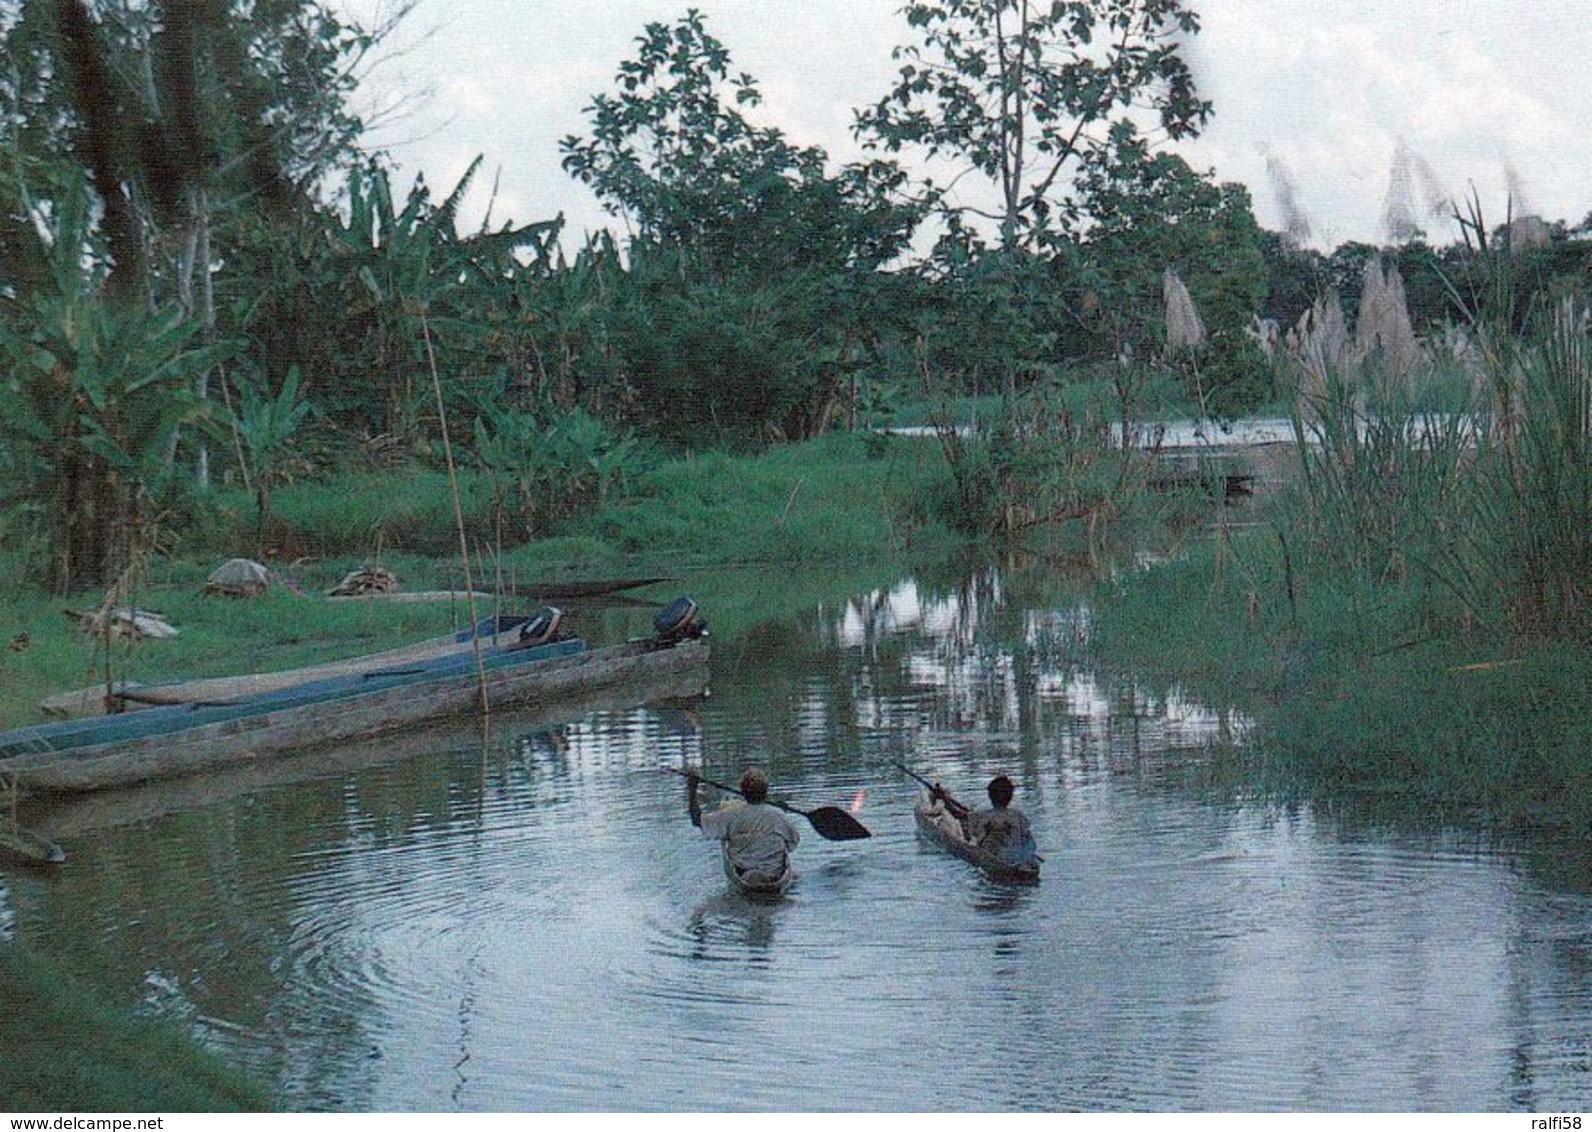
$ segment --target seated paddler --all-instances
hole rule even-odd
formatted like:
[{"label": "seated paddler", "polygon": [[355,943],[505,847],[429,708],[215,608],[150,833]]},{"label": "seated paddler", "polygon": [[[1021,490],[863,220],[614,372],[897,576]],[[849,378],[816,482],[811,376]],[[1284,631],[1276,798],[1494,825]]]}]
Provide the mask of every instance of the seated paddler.
[{"label": "seated paddler", "polygon": [[695,766],[686,767],[689,814],[693,824],[707,836],[721,842],[726,866],[742,879],[752,883],[777,881],[789,869],[789,854],[800,842],[799,832],[778,808],[767,804],[768,782],[766,774],[756,766],[746,769],[740,779],[738,789],[745,799],[745,804],[733,804],[703,814],[698,795],[699,779]]},{"label": "seated paddler", "polygon": [[966,815],[965,824],[969,840],[1008,864],[1025,865],[1033,862],[1038,852],[1026,813],[1011,805],[1015,791],[1012,781],[1003,774],[991,780],[986,788],[991,808],[974,810]]}]

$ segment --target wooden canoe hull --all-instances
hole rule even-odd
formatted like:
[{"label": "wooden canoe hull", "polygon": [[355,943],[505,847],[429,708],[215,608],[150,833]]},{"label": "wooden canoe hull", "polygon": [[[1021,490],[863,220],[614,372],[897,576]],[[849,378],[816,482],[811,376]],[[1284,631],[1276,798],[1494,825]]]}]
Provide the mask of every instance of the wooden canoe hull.
[{"label": "wooden canoe hull", "polygon": [[[153,729],[158,716],[143,726],[145,733],[111,739],[55,748],[46,739],[0,746],[15,752],[0,758],[0,776],[29,792],[71,793],[125,786],[395,731],[424,720],[479,710],[482,698],[481,677],[475,665],[463,660],[434,672],[386,682],[374,688],[305,701],[286,694],[244,701],[236,712],[217,710],[218,717],[168,732]],[[494,706],[547,701],[625,682],[668,678],[708,665],[708,643],[690,639],[670,647],[644,641],[545,658],[528,649],[524,659],[511,652],[495,656],[483,666],[487,701]],[[38,728],[34,735],[48,735],[48,728]]]},{"label": "wooden canoe hull", "polygon": [[723,867],[725,874],[735,888],[744,895],[757,899],[774,899],[783,895],[795,878],[794,864],[787,858],[784,872],[777,878],[749,877],[738,872],[725,855],[723,862]]},{"label": "wooden canoe hull", "polygon": [[1033,884],[1039,881],[1040,867],[1037,862],[1031,865],[1012,865],[966,839],[959,824],[935,804],[927,791],[921,791],[916,799],[914,813],[919,833],[934,844],[977,866],[992,879],[1006,883]]},{"label": "wooden canoe hull", "polygon": [[428,721],[423,725],[342,742],[330,747],[313,747],[160,780],[87,792],[36,795],[23,800],[19,811],[29,828],[59,843],[88,833],[139,824],[224,803],[245,796],[343,778],[418,758],[471,750],[483,764],[521,757],[517,746],[526,737],[583,720],[595,712],[620,711],[658,702],[693,703],[709,691],[709,670],[704,664],[676,674],[643,673],[640,678],[545,699],[498,706],[485,729],[478,718],[463,714]]},{"label": "wooden canoe hull", "polygon": [[[111,686],[109,698],[104,684],[51,695],[40,703],[41,711],[50,718],[78,718],[105,715],[108,698],[117,711],[140,710],[155,706],[237,699],[380,668],[422,663],[458,653],[470,633],[468,629],[459,634],[451,634],[380,652],[277,672],[206,678],[152,685],[120,680]],[[484,633],[480,637],[483,649],[509,645],[515,638],[516,630],[496,634]]]}]

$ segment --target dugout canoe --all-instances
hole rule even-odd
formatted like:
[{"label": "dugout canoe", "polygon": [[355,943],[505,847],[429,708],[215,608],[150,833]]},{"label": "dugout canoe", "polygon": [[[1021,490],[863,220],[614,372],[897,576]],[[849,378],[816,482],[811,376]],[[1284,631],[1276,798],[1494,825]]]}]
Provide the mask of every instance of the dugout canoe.
[{"label": "dugout canoe", "polygon": [[947,811],[943,805],[933,799],[927,789],[917,795],[914,811],[918,831],[927,840],[978,867],[993,880],[1009,883],[1026,884],[1039,883],[1040,865],[1037,860],[1028,864],[1011,864],[968,840],[962,822]]},{"label": "dugout canoe", "polygon": [[737,891],[754,899],[772,900],[782,896],[795,878],[794,865],[787,854],[783,872],[777,877],[769,877],[763,874],[742,872],[733,865],[726,854],[723,858],[723,871]]},{"label": "dugout canoe", "polygon": [[700,636],[675,639],[651,638],[590,650],[577,638],[532,647],[483,649],[478,669],[473,646],[459,645],[443,656],[397,666],[386,665],[230,700],[189,702],[118,715],[59,721],[0,733],[0,780],[29,793],[74,793],[126,786],[396,731],[431,718],[468,713],[481,708],[483,674],[488,702],[493,708],[578,695],[615,684],[674,677],[708,664],[708,644]]},{"label": "dugout canoe", "polygon": [[488,728],[470,714],[438,718],[417,726],[324,747],[306,749],[161,780],[86,793],[37,795],[20,800],[18,817],[32,831],[63,845],[86,834],[134,825],[285,789],[314,791],[376,769],[422,758],[455,758],[465,753],[480,765],[525,765],[527,759],[555,759],[555,749],[536,740],[600,712],[621,712],[646,705],[665,710],[694,710],[710,690],[710,672],[705,665],[667,677],[645,672],[642,678],[540,701],[519,702],[493,711]]},{"label": "dugout canoe", "polygon": [[[54,694],[39,703],[41,710],[47,717],[71,719],[147,709],[152,707],[235,700],[345,676],[355,676],[373,669],[406,667],[456,655],[472,638],[471,630],[466,630],[375,653],[275,672],[204,678],[155,684],[121,681]],[[485,618],[475,632],[485,649],[511,646],[524,618]]]}]

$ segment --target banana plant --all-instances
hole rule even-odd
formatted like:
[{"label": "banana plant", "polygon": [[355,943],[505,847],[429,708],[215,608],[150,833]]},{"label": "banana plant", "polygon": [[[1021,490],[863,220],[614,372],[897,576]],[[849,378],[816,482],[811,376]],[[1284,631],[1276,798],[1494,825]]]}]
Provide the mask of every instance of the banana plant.
[{"label": "banana plant", "polygon": [[51,549],[49,581],[59,589],[101,584],[118,570],[129,545],[143,541],[152,519],[147,502],[170,471],[167,455],[178,428],[210,426],[205,403],[193,392],[193,377],[222,356],[227,348],[202,344],[197,322],[104,296],[92,263],[83,258],[89,227],[87,203],[80,197],[54,213],[46,251],[50,271],[48,284],[0,299],[0,388],[6,395],[7,410],[0,418],[0,457],[8,465],[0,492],[0,506],[21,508],[39,519]]},{"label": "banana plant", "polygon": [[293,451],[292,442],[301,424],[311,414],[311,403],[301,394],[299,369],[290,367],[280,389],[273,396],[263,382],[249,383],[241,385],[239,404],[233,415],[234,432],[245,460],[245,470],[251,479],[257,506],[257,555],[263,558],[272,504],[272,488],[284,478],[286,464]]},{"label": "banana plant", "polygon": [[348,222],[335,228],[333,246],[346,281],[344,297],[347,318],[370,328],[367,335],[375,354],[368,364],[385,386],[372,391],[387,407],[386,429],[416,439],[420,417],[428,404],[428,386],[420,379],[426,370],[421,325],[448,342],[450,357],[473,354],[491,331],[478,312],[484,297],[510,287],[505,281],[527,251],[536,262],[546,261],[562,221],[552,220],[460,235],[457,228],[459,211],[482,161],[478,157],[444,200],[435,203],[424,180],[418,178],[399,208],[387,172],[378,167],[353,171],[347,184]]}]

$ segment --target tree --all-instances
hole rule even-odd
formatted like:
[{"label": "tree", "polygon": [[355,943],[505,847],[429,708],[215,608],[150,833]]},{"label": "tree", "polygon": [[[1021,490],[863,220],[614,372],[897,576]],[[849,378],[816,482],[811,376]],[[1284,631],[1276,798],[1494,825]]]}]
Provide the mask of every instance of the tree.
[{"label": "tree", "polygon": [[[1066,296],[1065,307],[1083,335],[1083,356],[1109,362],[1125,423],[1143,408],[1138,384],[1151,375],[1145,367],[1176,366],[1202,402],[1220,401],[1224,409],[1266,395],[1265,358],[1246,332],[1266,293],[1267,273],[1262,236],[1243,186],[1217,183],[1210,174],[1197,173],[1177,154],[1152,151],[1140,140],[1125,140],[1110,163],[1088,166],[1078,181],[1077,192],[1092,218],[1088,229],[1061,242],[1053,266],[1055,284]],[[1169,270],[1185,285],[1209,338],[1201,347],[1175,355],[1170,346],[1162,281]],[[1227,396],[1237,385],[1245,387],[1241,395]]]},{"label": "tree", "polygon": [[1179,51],[1179,40],[1198,31],[1198,16],[1181,0],[916,0],[903,9],[920,42],[896,49],[903,64],[892,92],[856,118],[858,136],[893,153],[916,146],[933,158],[948,158],[985,177],[993,189],[993,200],[952,207],[944,190],[930,186],[932,196],[960,222],[977,217],[995,225],[1002,250],[1040,246],[1078,225],[1086,210],[1070,189],[1079,171],[1111,163],[1119,149],[1154,132],[1171,140],[1195,136],[1210,113],[1210,104],[1197,96],[1193,77]]},{"label": "tree", "polygon": [[[343,20],[322,0],[58,0],[25,5],[19,19],[0,30],[0,49],[11,66],[0,80],[0,119],[5,120],[27,179],[22,191],[32,204],[47,208],[77,183],[87,183],[98,201],[91,251],[101,262],[105,298],[157,310],[173,309],[200,322],[205,342],[216,345],[223,335],[213,266],[228,261],[228,226],[246,212],[280,218],[312,206],[327,173],[352,159],[362,124],[346,107],[358,62],[384,31],[368,32]],[[208,451],[201,442],[195,454],[199,481],[208,479]],[[195,377],[198,396],[206,398],[213,375],[203,370]],[[11,225],[28,223],[28,205],[11,213]],[[15,239],[14,231],[0,237],[0,248]],[[174,434],[166,458],[177,455]]]},{"label": "tree", "polygon": [[345,23],[319,0],[168,0],[59,0],[24,6],[23,17],[0,33],[12,70],[0,87],[0,108],[23,152],[67,154],[92,186],[101,206],[98,232],[107,266],[105,285],[110,292],[159,304],[163,295],[187,295],[204,274],[195,263],[194,235],[216,205],[200,198],[219,195],[221,209],[231,209],[246,201],[278,211],[306,198],[328,171],[352,156],[361,125],[345,106],[357,60],[375,37]]},{"label": "tree", "polygon": [[1261,249],[1267,265],[1268,293],[1258,313],[1276,324],[1281,333],[1295,326],[1323,293],[1325,286],[1325,260],[1320,252],[1300,246],[1284,234],[1262,230]]},{"label": "tree", "polygon": [[649,24],[639,39],[638,57],[620,65],[613,94],[597,94],[588,109],[590,133],[563,141],[564,166],[630,228],[625,294],[616,301],[613,343],[625,353],[627,376],[648,415],[637,422],[687,444],[707,426],[730,442],[814,434],[823,428],[853,384],[863,344],[870,337],[879,270],[907,247],[918,214],[890,200],[904,179],[893,163],[873,160],[829,174],[823,150],[791,144],[777,129],[756,126],[741,113],[761,98],[751,76],[732,72],[729,52],[707,30],[701,14],[693,10],[674,25]]},{"label": "tree", "polygon": [[[945,187],[927,179],[923,197],[938,210],[946,228],[937,250],[941,259],[979,255],[994,228],[998,270],[986,273],[989,285],[1004,291],[991,300],[1009,316],[1011,347],[1002,367],[1005,416],[1013,414],[1021,377],[1044,369],[1043,342],[1054,337],[1044,311],[1049,301],[1024,285],[1027,257],[1050,252],[1088,226],[1089,203],[1076,189],[1082,175],[1116,164],[1124,146],[1142,145],[1149,136],[1177,139],[1195,135],[1210,112],[1178,50],[1179,39],[1197,32],[1197,16],[1180,0],[915,0],[903,10],[919,41],[896,49],[902,65],[896,84],[886,97],[857,115],[856,132],[866,143],[895,154],[911,148],[952,166],[953,181]],[[971,175],[984,181],[986,189],[953,197]]]},{"label": "tree", "polygon": [[100,273],[86,256],[90,209],[85,194],[62,200],[36,238],[34,277],[49,280],[20,293],[0,295],[0,385],[7,406],[0,427],[0,513],[20,521],[25,534],[48,542],[48,582],[60,591],[104,583],[128,566],[135,546],[146,545],[157,518],[152,503],[167,469],[164,455],[177,428],[203,421],[204,407],[192,390],[192,378],[214,360],[215,351],[198,344],[198,325],[171,312],[151,313],[139,304],[104,296]]},{"label": "tree", "polygon": [[[479,358],[480,343],[491,334],[488,312],[508,303],[522,254],[538,266],[548,262],[562,219],[482,229],[461,235],[457,228],[458,209],[482,161],[478,157],[447,197],[435,202],[423,178],[417,178],[399,207],[387,172],[376,163],[350,173],[346,187],[347,220],[334,220],[329,242],[315,241],[309,261],[329,252],[330,259],[316,277],[328,289],[315,310],[301,312],[322,329],[323,340],[338,340],[333,322],[345,323],[356,346],[344,357],[319,359],[325,368],[305,377],[326,386],[322,402],[337,424],[367,437],[386,432],[413,446],[426,438],[421,418],[436,415],[424,342],[428,335],[449,345],[455,368],[463,370]],[[270,299],[293,309],[303,298],[293,286],[274,288]]]}]

